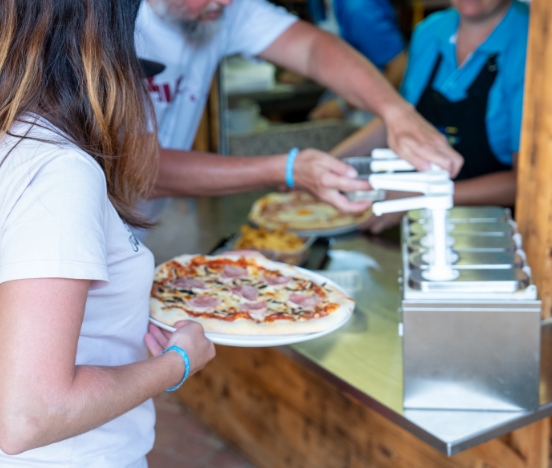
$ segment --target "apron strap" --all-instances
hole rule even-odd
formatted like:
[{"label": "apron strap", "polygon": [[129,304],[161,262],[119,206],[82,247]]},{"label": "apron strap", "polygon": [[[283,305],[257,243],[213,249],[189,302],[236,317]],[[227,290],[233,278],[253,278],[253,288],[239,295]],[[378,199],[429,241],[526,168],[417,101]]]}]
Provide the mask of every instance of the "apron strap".
[{"label": "apron strap", "polygon": [[486,63],[482,68],[479,74],[467,90],[467,95],[475,95],[479,96],[488,95],[489,92],[495,80],[498,73],[498,67],[497,60],[498,54],[496,53],[489,56]]},{"label": "apron strap", "polygon": [[433,88],[433,85],[438,71],[442,60],[442,55],[440,52],[434,64],[430,77],[428,81],[428,86],[430,89]]}]

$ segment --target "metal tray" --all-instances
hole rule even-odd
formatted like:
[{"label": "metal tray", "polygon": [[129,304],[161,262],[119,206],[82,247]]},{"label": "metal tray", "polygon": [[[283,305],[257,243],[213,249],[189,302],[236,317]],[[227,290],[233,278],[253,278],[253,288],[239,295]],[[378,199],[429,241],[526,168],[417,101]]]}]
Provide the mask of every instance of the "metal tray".
[{"label": "metal tray", "polygon": [[[448,217],[451,222],[469,222],[473,223],[480,222],[492,222],[501,221],[506,222],[511,220],[512,218],[510,209],[506,208],[491,206],[478,206],[466,207],[463,206],[450,208]],[[426,210],[413,210],[408,212],[408,218],[412,221],[418,221],[427,219],[428,215]]]},{"label": "metal tray", "polygon": [[[457,252],[497,252],[508,251],[515,252],[518,248],[518,246],[512,237],[506,236],[458,236],[449,238],[449,245]],[[408,248],[411,253],[417,251],[424,252],[428,249],[423,240],[425,236],[418,235],[416,236],[411,236],[407,241]]]},{"label": "metal tray", "polygon": [[[457,252],[458,259],[453,264],[455,269],[492,269],[515,268],[523,268],[525,265],[525,256],[522,252],[504,251],[498,252]],[[409,264],[411,269],[419,268],[420,269],[426,269],[428,266],[425,256],[427,254],[420,252],[416,252],[409,255]]]},{"label": "metal tray", "polygon": [[[322,270],[325,266],[328,260],[328,256],[327,253],[334,241],[330,238],[316,238],[312,243],[306,257],[300,266],[310,270]],[[239,234],[229,234],[221,239],[208,253],[208,255],[215,255],[232,250],[235,242],[239,236]]]},{"label": "metal tray", "polygon": [[511,293],[525,289],[530,283],[530,277],[525,271],[520,269],[511,268],[509,269],[459,269],[460,276],[456,279],[451,281],[429,281],[423,278],[423,269],[411,269],[407,284],[413,289],[429,293],[434,292],[442,292],[459,293],[463,294],[471,292],[478,293]]},{"label": "metal tray", "polygon": [[[515,224],[503,221],[487,222],[448,222],[447,230],[451,236],[462,235],[485,236],[511,236],[517,232]],[[426,230],[427,223],[419,222],[414,222],[410,224],[410,232],[414,235],[424,235],[428,232]]]}]

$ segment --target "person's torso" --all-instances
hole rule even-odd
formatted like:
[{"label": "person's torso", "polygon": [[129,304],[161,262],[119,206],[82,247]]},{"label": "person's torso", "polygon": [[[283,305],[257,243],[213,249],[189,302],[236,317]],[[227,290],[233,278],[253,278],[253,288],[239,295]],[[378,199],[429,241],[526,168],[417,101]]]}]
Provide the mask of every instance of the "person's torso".
[{"label": "person's torso", "polygon": [[334,9],[340,30],[340,34],[343,39],[367,58],[381,70],[405,48],[397,17],[392,5],[388,0],[334,0]]},{"label": "person's torso", "polygon": [[[441,55],[442,60],[433,80],[433,88],[451,102],[461,101],[467,98],[469,89],[485,67],[490,57],[496,55],[497,74],[489,91],[485,117],[486,131],[490,147],[500,163],[511,165],[513,152],[517,151],[516,147],[519,143],[519,124],[521,116],[521,97],[524,75],[525,49],[527,38],[528,14],[526,6],[515,1],[501,22],[484,42],[459,67],[456,58],[456,34],[459,18],[458,13],[451,9],[434,15],[421,25],[415,36],[411,45],[408,68],[401,90],[405,98],[414,105],[418,103],[431,77],[434,65]],[[513,85],[518,81],[520,86]]]},{"label": "person's torso", "polygon": [[164,64],[166,68],[162,73],[148,79],[148,86],[158,124],[158,135],[161,147],[187,150],[191,148],[209,92],[212,80],[220,60],[225,54],[225,47],[228,31],[225,23],[229,20],[227,10],[219,30],[213,39],[200,46],[190,43],[176,26],[160,19],[147,3],[143,3],[140,9],[136,25],[136,38],[137,52],[140,57],[157,61]]},{"label": "person's torso", "polygon": [[225,7],[217,30],[210,39],[199,45],[187,39],[178,26],[158,16],[147,2],[143,1],[137,18],[135,39],[138,56],[162,63],[166,66],[165,70],[147,81],[157,120],[159,141],[162,147],[183,150],[191,149],[209,93],[212,80],[221,59],[227,55],[242,54],[247,57],[254,57],[258,55],[295,22],[296,18],[284,9],[264,0],[234,0],[229,6]]},{"label": "person's torso", "polygon": [[[103,231],[109,283],[93,281],[87,300],[77,348],[76,365],[119,366],[146,359],[147,351],[143,342],[143,337],[147,330],[149,310],[149,295],[153,276],[154,262],[152,253],[134,238],[106,196]],[[148,401],[121,416],[98,428],[78,436],[12,457],[0,453],[0,466],[121,467],[138,463],[151,448],[154,436],[153,429],[155,418],[152,401]],[[89,163],[91,171],[102,171],[89,155],[66,142],[61,149],[53,145],[24,139],[11,155],[0,154],[0,159],[7,158],[0,167],[0,202],[0,223],[5,221],[25,190],[32,190],[33,177],[46,165],[57,157],[65,157],[68,151],[72,157],[83,158]],[[37,133],[39,137],[56,141],[60,137],[46,130],[41,130]],[[40,232],[32,234],[40,243]],[[0,236],[4,228],[0,224]]]}]

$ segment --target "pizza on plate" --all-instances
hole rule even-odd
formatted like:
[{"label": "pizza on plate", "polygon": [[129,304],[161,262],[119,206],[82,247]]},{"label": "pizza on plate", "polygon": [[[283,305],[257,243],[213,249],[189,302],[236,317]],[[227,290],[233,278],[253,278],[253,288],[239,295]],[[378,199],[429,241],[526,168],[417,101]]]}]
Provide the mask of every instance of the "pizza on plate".
[{"label": "pizza on plate", "polygon": [[320,201],[308,193],[299,191],[292,191],[285,193],[270,193],[257,200],[253,205],[249,215],[249,220],[256,225],[272,229],[286,228],[294,231],[325,230],[360,225],[371,217],[371,210],[358,214],[342,213],[330,204]]},{"label": "pizza on plate", "polygon": [[322,281],[303,269],[269,260],[259,254],[227,254],[218,256],[188,255],[179,256],[157,267],[151,293],[150,309],[151,317],[164,324],[171,326],[181,320],[193,320],[202,324],[206,332],[237,335],[279,335],[315,333],[327,330],[345,322],[353,312],[355,302],[330,281]]}]

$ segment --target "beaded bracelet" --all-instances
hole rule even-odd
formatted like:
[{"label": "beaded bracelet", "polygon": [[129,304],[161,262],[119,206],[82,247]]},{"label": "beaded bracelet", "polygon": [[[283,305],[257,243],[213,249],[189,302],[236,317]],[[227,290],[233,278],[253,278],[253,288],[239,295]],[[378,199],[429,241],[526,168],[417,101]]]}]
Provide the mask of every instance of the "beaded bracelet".
[{"label": "beaded bracelet", "polygon": [[293,188],[295,184],[294,183],[294,166],[295,160],[300,151],[298,148],[292,148],[288,153],[286,165],[286,183],[289,188]]},{"label": "beaded bracelet", "polygon": [[176,390],[181,387],[189,375],[190,369],[190,361],[189,357],[185,351],[181,348],[177,346],[173,345],[164,350],[161,354],[164,354],[169,351],[176,351],[180,355],[184,362],[185,369],[183,378],[178,385],[169,388],[165,391],[171,392]]}]

